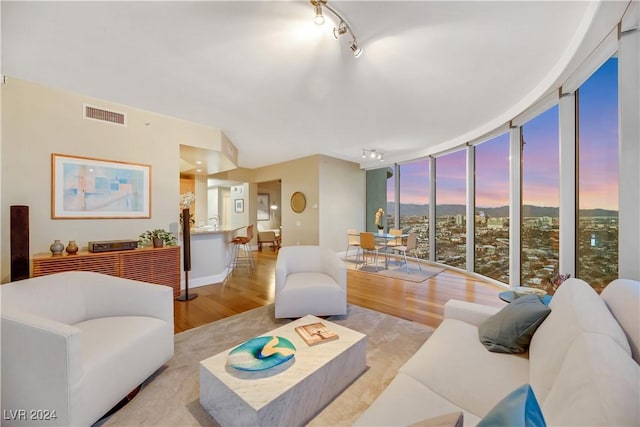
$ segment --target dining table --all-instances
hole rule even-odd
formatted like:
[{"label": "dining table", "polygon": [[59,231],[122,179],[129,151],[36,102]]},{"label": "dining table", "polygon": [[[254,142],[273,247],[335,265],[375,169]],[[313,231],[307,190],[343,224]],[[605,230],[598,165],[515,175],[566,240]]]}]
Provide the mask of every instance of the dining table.
[{"label": "dining table", "polygon": [[[409,234],[404,234],[398,235],[386,233],[376,232],[372,232],[376,240],[377,241],[382,243],[384,247],[384,269],[388,269],[388,265],[389,243],[396,239],[400,239],[400,238],[404,240]],[[351,235],[360,236],[360,233],[350,234]]]}]

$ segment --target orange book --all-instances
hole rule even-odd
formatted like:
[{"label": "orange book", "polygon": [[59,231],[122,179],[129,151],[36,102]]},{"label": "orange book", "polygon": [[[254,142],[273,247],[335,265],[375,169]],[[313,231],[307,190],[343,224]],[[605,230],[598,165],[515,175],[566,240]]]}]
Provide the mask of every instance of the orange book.
[{"label": "orange book", "polygon": [[330,341],[338,339],[338,334],[328,329],[324,324],[320,322],[313,323],[299,326],[295,328],[296,331],[307,344],[311,346],[324,342]]}]

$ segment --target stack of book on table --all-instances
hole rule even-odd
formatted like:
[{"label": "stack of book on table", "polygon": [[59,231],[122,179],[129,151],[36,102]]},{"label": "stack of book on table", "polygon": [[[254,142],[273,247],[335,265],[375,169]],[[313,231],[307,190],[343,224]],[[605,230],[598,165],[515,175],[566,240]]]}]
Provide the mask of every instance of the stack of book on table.
[{"label": "stack of book on table", "polygon": [[296,332],[300,335],[307,344],[311,346],[313,345],[338,339],[338,334],[328,329],[324,324],[320,322],[313,323],[299,326],[295,328]]}]

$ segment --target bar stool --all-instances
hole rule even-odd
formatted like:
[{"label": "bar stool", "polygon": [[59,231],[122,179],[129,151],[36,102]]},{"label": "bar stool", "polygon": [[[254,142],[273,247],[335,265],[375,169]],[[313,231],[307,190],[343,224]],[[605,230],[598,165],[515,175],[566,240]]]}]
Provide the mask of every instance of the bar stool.
[{"label": "bar stool", "polygon": [[243,265],[247,267],[250,277],[254,264],[250,243],[253,238],[253,224],[248,226],[247,227],[247,236],[238,236],[230,241],[233,245],[231,260],[229,267],[229,271],[232,272],[236,268]]}]

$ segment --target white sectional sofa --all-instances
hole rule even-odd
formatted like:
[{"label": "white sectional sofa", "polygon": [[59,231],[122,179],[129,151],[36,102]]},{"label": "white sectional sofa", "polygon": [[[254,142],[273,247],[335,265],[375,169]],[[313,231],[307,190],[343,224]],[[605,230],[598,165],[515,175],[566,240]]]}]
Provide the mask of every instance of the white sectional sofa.
[{"label": "white sectional sofa", "polygon": [[433,334],[406,364],[383,392],[354,424],[362,426],[407,425],[444,414],[463,411],[465,427],[476,425],[501,399],[523,384],[531,384],[548,426],[640,426],[640,371],[638,349],[640,345],[640,282],[628,280],[615,280],[599,295],[586,283],[578,279],[570,279],[561,285],[549,305],[551,312],[532,336],[528,354],[506,354],[489,352],[480,341],[478,327],[486,319],[499,310],[471,303],[452,300],[445,305],[445,319]]},{"label": "white sectional sofa", "polygon": [[151,284],[89,272],[67,272],[15,282],[0,286],[2,349],[1,373],[3,425],[54,425],[87,426],[95,422],[174,355],[173,290],[169,287]]},{"label": "white sectional sofa", "polygon": [[337,315],[343,315],[347,313],[347,291],[346,266],[333,250],[319,246],[305,245],[307,246],[291,246],[280,249],[275,266],[275,318],[291,318],[302,317],[309,314],[318,316]]}]

